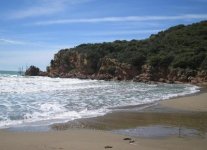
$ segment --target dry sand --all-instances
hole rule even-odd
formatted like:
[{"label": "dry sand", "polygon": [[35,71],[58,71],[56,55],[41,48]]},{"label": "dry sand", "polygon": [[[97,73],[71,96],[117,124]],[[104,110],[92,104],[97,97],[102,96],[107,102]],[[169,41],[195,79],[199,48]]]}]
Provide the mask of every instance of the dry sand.
[{"label": "dry sand", "polygon": [[202,94],[194,95],[195,96],[182,97],[169,100],[161,101],[160,104],[165,107],[173,108],[182,110],[195,111],[203,112],[207,112],[207,93],[200,93]]},{"label": "dry sand", "polygon": [[[0,131],[0,149],[3,150],[100,150],[102,149],[121,150],[167,150],[165,149],[172,150],[205,150],[207,146],[207,139],[191,139],[177,138],[155,139],[132,139],[135,141],[133,144],[129,144],[129,141],[122,140],[127,136],[116,135],[105,131],[91,130],[84,130],[71,130],[63,131],[43,132],[39,133],[37,132],[32,133],[24,132],[8,132]],[[105,146],[112,146],[112,148],[105,148]]]}]

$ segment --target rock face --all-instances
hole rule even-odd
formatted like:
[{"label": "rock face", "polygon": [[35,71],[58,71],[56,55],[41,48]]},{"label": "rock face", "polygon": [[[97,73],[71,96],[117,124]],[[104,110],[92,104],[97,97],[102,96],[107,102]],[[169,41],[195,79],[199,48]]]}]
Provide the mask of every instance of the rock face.
[{"label": "rock face", "polygon": [[73,48],[60,50],[54,57],[47,69],[47,73],[42,72],[35,68],[34,66],[30,67],[26,73],[28,75],[47,75],[51,77],[72,78],[88,79],[111,80],[131,80],[139,82],[154,82],[177,83],[192,83],[194,84],[207,83],[207,21],[202,21],[202,22],[189,25],[180,25],[172,27],[165,31],[162,31],[143,40],[119,41],[90,44],[82,44]]},{"label": "rock face", "polygon": [[138,75],[134,78],[134,81],[143,82],[149,82],[151,81],[169,83],[187,83],[198,84],[203,83],[204,85],[207,81],[207,71],[185,70],[187,69],[164,69],[154,68],[150,66],[146,65],[145,64],[142,68],[142,73]]},{"label": "rock face", "polygon": [[38,76],[40,72],[40,69],[34,66],[31,66],[26,70],[25,75],[30,76]]},{"label": "rock face", "polygon": [[34,66],[31,66],[26,70],[25,75],[28,76],[48,76],[48,73],[40,70],[39,68]]},{"label": "rock face", "polygon": [[[95,71],[91,61],[86,55],[77,53],[78,52],[65,52],[64,50],[62,51],[61,51],[54,56],[54,60],[51,61],[51,66],[47,68],[47,71],[50,77],[55,77],[72,78],[88,78],[85,76],[93,74]],[[68,54],[65,54],[66,53]]]},{"label": "rock face", "polygon": [[123,80],[132,80],[137,71],[135,71],[137,70],[130,65],[131,64],[121,63],[119,62],[115,59],[113,59],[105,57],[106,58],[101,59],[100,62],[100,67],[97,74],[97,78],[100,79],[106,79]]},{"label": "rock face", "polygon": [[[113,59],[106,57],[103,58],[95,61],[86,55],[80,54],[76,52],[70,52],[68,58],[61,58],[66,56],[64,56],[59,54],[55,56],[54,61],[53,59],[52,64],[48,69],[48,73],[50,77],[55,77],[72,78],[89,79],[110,80],[132,80],[137,71],[130,64],[122,63],[119,62],[115,59]],[[63,63],[59,61],[63,59],[67,60]]]},{"label": "rock face", "polygon": [[[86,55],[80,54],[76,52],[70,52],[67,59],[62,57],[65,55],[59,55],[61,54],[56,55],[52,66],[49,67],[48,72],[49,76],[51,77],[74,78],[87,79],[110,80],[132,80],[138,82],[143,82],[147,83],[154,82],[177,83],[190,83],[194,84],[205,83],[207,82],[207,71],[200,71],[184,69],[155,68],[147,64],[142,65],[142,66],[139,70],[131,65],[126,63],[122,63],[115,59],[110,58],[106,57],[99,59],[94,65],[92,60]],[[60,60],[66,60],[63,65]]]},{"label": "rock face", "polygon": [[28,76],[47,76],[48,75],[47,72],[45,72],[41,71],[38,67],[32,66],[31,66],[26,70],[25,75]]}]

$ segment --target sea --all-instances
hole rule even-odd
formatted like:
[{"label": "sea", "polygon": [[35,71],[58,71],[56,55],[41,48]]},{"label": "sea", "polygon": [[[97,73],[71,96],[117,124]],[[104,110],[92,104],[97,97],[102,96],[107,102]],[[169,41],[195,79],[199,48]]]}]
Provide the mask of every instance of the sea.
[{"label": "sea", "polygon": [[20,126],[30,126],[49,125],[55,123],[67,122],[75,119],[95,117],[104,115],[111,112],[120,107],[156,103],[157,101],[164,100],[179,96],[182,96],[195,93],[200,91],[199,87],[188,84],[149,84],[126,81],[117,82],[119,81],[84,80],[78,79],[55,78],[43,77],[31,77],[18,75],[18,73],[13,71],[0,71],[0,128],[8,128]]}]

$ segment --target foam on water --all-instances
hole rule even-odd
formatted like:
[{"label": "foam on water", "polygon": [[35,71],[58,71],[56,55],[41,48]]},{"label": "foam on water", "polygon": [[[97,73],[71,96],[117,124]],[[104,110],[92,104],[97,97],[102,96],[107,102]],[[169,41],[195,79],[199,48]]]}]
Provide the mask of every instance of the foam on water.
[{"label": "foam on water", "polygon": [[159,84],[152,84],[150,85],[141,83],[127,82],[111,82],[92,80],[68,79],[41,77],[24,77],[16,75],[11,75],[0,75],[0,128],[5,128],[13,126],[29,124],[35,125],[35,124],[48,124],[56,122],[63,122],[76,119],[88,117],[93,117],[103,115],[111,111],[113,107],[114,107],[145,104],[154,102],[160,100],[168,99],[173,97],[191,94],[199,91],[199,88],[195,86],[186,84],[181,85]]}]

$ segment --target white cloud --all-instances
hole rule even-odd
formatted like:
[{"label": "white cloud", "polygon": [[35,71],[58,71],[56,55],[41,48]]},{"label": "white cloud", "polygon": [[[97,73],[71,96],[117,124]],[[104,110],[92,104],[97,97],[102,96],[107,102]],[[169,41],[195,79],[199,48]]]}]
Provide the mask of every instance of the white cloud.
[{"label": "white cloud", "polygon": [[28,44],[26,42],[13,40],[0,38],[0,44],[4,44],[15,45],[23,45]]},{"label": "white cloud", "polygon": [[58,13],[65,10],[67,7],[68,6],[83,3],[90,1],[92,0],[38,0],[35,2],[37,2],[36,6],[32,6],[28,7],[23,10],[18,10],[10,14],[10,19],[22,19],[31,17],[35,17],[45,15],[49,15],[53,14]]},{"label": "white cloud", "polygon": [[162,30],[160,29],[151,29],[153,30],[149,29],[151,30],[126,30],[122,31],[124,30],[116,31],[111,31],[103,32],[105,31],[101,32],[97,32],[91,33],[92,32],[85,34],[81,34],[84,36],[101,36],[116,35],[132,35],[141,34],[145,34],[149,33],[151,34],[156,33]]},{"label": "white cloud", "polygon": [[177,20],[194,19],[207,19],[207,14],[186,14],[184,15],[166,16],[135,16],[117,17],[109,17],[95,18],[91,18],[73,19],[67,19],[53,20],[43,21],[35,22],[34,25],[47,25],[60,24],[64,24],[81,23],[94,23],[111,22],[135,22],[148,21],[152,21],[169,20]]}]

